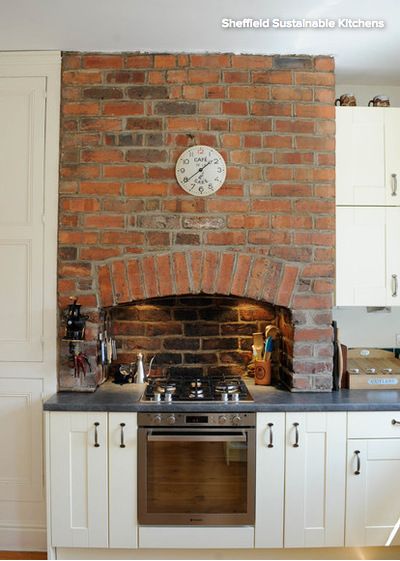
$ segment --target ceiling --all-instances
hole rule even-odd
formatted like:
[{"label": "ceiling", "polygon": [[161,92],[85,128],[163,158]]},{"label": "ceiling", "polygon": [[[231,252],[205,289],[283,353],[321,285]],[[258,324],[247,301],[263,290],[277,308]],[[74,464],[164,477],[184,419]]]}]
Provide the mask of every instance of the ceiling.
[{"label": "ceiling", "polygon": [[[144,0],[0,0],[0,50],[46,50],[174,52],[224,52],[270,54],[326,54],[335,56],[338,83],[400,85],[400,0]],[[223,18],[239,19],[246,18],[311,19],[326,18],[337,21],[342,18],[385,20],[384,29],[280,29],[223,29],[221,23]]]}]

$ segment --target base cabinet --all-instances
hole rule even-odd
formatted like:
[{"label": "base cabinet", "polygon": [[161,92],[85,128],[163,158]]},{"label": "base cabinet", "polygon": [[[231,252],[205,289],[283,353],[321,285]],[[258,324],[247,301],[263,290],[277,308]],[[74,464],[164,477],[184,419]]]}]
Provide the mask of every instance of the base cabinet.
[{"label": "base cabinet", "polygon": [[[346,534],[345,545],[349,547],[356,546],[384,546],[400,516],[400,425],[392,424],[393,420],[400,421],[399,412],[375,412],[367,414],[361,413],[349,413],[349,436],[354,436],[358,434],[361,438],[349,438],[347,452],[347,496],[346,519]],[[398,537],[393,543],[398,543]]]}]

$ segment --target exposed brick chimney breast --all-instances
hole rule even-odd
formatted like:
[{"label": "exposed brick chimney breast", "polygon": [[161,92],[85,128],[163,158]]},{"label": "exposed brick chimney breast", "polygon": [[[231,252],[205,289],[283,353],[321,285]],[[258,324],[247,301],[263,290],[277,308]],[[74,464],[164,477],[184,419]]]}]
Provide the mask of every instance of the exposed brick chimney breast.
[{"label": "exposed brick chimney breast", "polygon": [[[96,338],[99,308],[158,297],[203,294],[243,297],[289,308],[294,324],[291,387],[296,390],[327,390],[331,389],[332,353],[331,311],[334,283],[334,63],[332,57],[294,57],[217,54],[197,55],[63,53],[60,191],[59,270],[59,302],[62,309],[74,294],[92,317],[87,336]],[[178,154],[193,143],[214,146],[224,155],[228,171],[226,183],[215,195],[205,198],[192,197],[179,188],[173,173]]]}]

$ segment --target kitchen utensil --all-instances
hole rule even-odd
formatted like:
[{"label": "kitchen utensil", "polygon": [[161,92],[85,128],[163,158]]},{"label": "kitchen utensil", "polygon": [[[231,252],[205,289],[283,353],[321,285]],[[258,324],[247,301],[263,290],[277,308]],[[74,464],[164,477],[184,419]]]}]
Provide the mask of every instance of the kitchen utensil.
[{"label": "kitchen utensil", "polygon": [[261,360],[263,361],[255,360],[255,385],[271,385],[271,360]]},{"label": "kitchen utensil", "polygon": [[253,344],[255,351],[255,355],[257,360],[262,360],[264,345],[264,337],[262,332],[255,332],[257,333],[253,333]]},{"label": "kitchen utensil", "polygon": [[335,105],[346,106],[357,106],[356,99],[353,93],[345,93],[335,100]]},{"label": "kitchen utensil", "polygon": [[381,107],[389,107],[390,105],[390,101],[388,97],[383,95],[376,95],[375,97],[368,102],[368,106]]}]

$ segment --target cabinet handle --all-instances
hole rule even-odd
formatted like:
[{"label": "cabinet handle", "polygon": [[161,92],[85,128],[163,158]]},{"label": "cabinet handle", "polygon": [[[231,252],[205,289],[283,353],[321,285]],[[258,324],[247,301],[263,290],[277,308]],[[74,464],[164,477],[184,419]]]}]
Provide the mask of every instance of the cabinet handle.
[{"label": "cabinet handle", "polygon": [[120,448],[124,448],[126,447],[124,441],[124,431],[125,423],[120,423],[121,430],[120,441]]},{"label": "cabinet handle", "polygon": [[398,287],[398,279],[397,274],[392,274],[392,297],[397,297]]},{"label": "cabinet handle", "polygon": [[392,187],[391,195],[393,196],[397,196],[397,174],[393,173],[391,175],[391,189]]},{"label": "cabinet handle", "polygon": [[100,445],[98,441],[98,428],[97,428],[100,424],[99,422],[95,422],[94,425],[95,429],[94,430],[94,447],[100,447]]},{"label": "cabinet handle", "polygon": [[355,450],[354,452],[356,456],[357,460],[357,464],[356,469],[354,473],[356,475],[360,475],[361,463],[360,456],[360,452],[359,450]]},{"label": "cabinet handle", "polygon": [[400,425],[400,421],[398,421],[395,419],[394,418],[391,422],[392,425]]},{"label": "cabinet handle", "polygon": [[295,428],[295,444],[294,442],[293,447],[299,447],[299,433],[298,429],[299,423],[296,422],[292,424]]},{"label": "cabinet handle", "polygon": [[267,446],[269,448],[273,448],[273,434],[272,427],[275,425],[272,423],[268,423],[267,425],[269,429],[269,442]]}]

